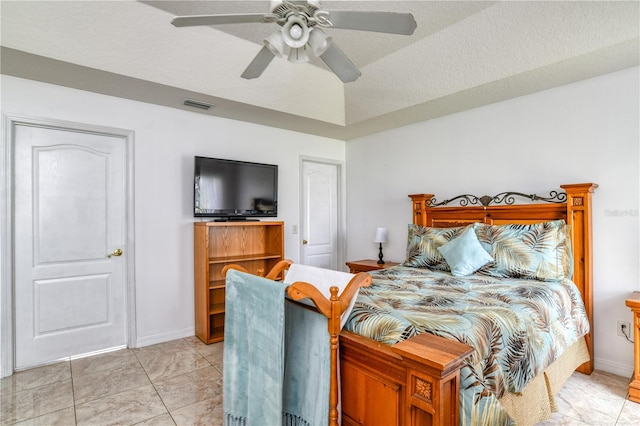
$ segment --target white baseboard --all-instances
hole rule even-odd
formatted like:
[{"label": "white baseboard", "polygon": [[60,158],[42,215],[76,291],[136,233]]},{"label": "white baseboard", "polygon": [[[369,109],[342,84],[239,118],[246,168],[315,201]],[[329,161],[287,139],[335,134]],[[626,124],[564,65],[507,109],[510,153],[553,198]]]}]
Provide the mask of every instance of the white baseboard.
[{"label": "white baseboard", "polygon": [[195,331],[194,327],[191,327],[183,329],[149,336],[137,336],[137,340],[134,346],[135,348],[139,348],[155,344],[162,343],[183,338],[193,336],[195,335]]},{"label": "white baseboard", "polygon": [[611,373],[619,376],[626,377],[631,377],[634,371],[633,366],[616,362],[611,361],[606,359],[598,358],[594,358],[595,369]]}]

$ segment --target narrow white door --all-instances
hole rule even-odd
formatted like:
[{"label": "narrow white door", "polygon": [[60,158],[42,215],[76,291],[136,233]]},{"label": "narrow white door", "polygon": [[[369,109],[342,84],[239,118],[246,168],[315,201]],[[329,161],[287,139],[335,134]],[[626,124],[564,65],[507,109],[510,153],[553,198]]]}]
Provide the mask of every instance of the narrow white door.
[{"label": "narrow white door", "polygon": [[338,270],[339,248],[339,164],[326,163],[303,160],[302,165],[302,212],[303,218],[302,227],[302,254],[303,264],[330,269]]},{"label": "narrow white door", "polygon": [[15,365],[18,369],[41,364],[58,359],[126,345],[126,221],[126,151],[123,137],[59,128],[20,124],[15,126],[14,140],[15,231],[14,238],[15,314]]}]

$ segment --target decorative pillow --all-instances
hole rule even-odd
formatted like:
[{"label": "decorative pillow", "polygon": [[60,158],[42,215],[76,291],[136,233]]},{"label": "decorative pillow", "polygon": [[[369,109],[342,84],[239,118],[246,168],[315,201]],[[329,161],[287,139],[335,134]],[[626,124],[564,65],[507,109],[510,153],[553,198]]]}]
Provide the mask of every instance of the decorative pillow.
[{"label": "decorative pillow", "polygon": [[456,238],[461,235],[468,226],[445,228],[422,227],[411,223],[408,227],[408,240],[406,258],[404,266],[429,268],[433,270],[450,271],[448,264],[437,248]]},{"label": "decorative pillow", "polygon": [[495,260],[481,268],[478,272],[491,276],[555,281],[570,276],[572,262],[570,252],[570,227],[562,220],[523,225],[516,224],[502,225],[495,225],[475,224],[475,231],[479,241]]},{"label": "decorative pillow", "polygon": [[461,276],[470,275],[486,264],[494,260],[483,247],[479,242],[473,227],[470,226],[457,238],[437,248],[445,259],[451,270],[452,275],[457,276]]}]

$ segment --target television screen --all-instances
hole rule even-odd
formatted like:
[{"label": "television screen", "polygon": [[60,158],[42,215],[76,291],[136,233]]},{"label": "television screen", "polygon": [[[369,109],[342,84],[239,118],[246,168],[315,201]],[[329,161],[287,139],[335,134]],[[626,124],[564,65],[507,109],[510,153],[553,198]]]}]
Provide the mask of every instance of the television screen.
[{"label": "television screen", "polygon": [[249,217],[277,217],[277,184],[278,166],[274,165],[201,157],[195,157],[194,194],[194,217],[214,217],[228,219],[245,219]]}]

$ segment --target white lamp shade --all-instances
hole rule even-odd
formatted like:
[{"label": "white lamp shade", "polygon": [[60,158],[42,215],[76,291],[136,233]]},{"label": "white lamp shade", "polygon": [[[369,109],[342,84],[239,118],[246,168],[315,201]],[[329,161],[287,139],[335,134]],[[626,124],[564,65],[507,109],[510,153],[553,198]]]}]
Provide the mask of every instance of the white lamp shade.
[{"label": "white lamp shade", "polygon": [[387,228],[377,228],[376,230],[374,242],[377,243],[384,243],[387,241],[387,237],[388,231],[387,233]]},{"label": "white lamp shade", "polygon": [[308,43],[311,47],[314,55],[319,56],[323,54],[328,48],[332,38],[324,33],[324,31],[319,28],[312,28],[310,31],[309,39]]},{"label": "white lamp shade", "polygon": [[295,63],[302,63],[309,62],[309,57],[304,46],[300,48],[290,49],[290,52],[288,58],[289,61]]},{"label": "white lamp shade", "polygon": [[278,32],[273,33],[264,39],[264,44],[275,56],[279,57],[283,57],[284,54],[287,47],[283,39],[280,31],[276,31]]},{"label": "white lamp shade", "polygon": [[282,37],[286,45],[292,48],[299,48],[305,45],[309,39],[309,29],[305,21],[301,17],[293,16],[288,18],[287,22],[281,28]]}]

